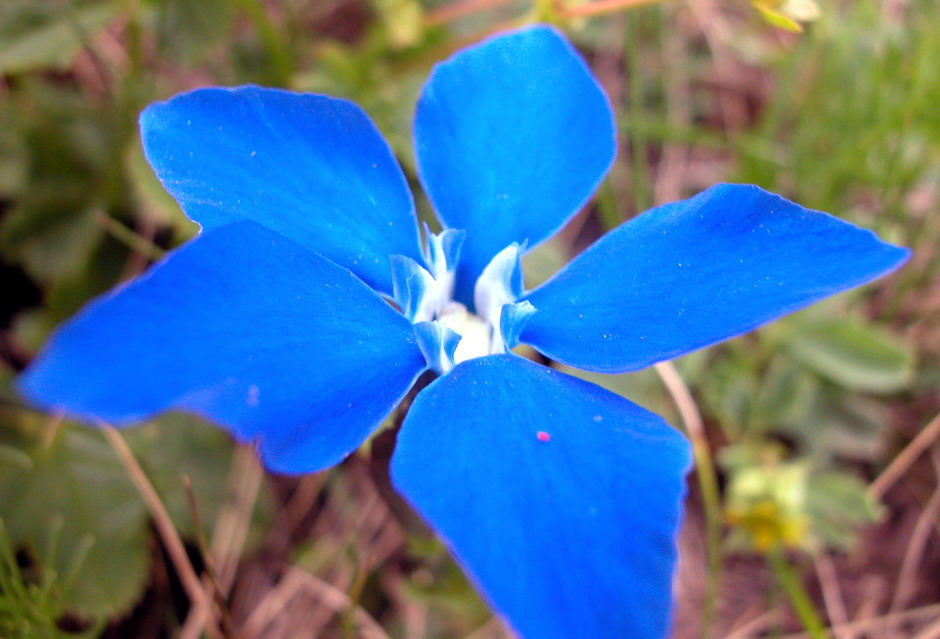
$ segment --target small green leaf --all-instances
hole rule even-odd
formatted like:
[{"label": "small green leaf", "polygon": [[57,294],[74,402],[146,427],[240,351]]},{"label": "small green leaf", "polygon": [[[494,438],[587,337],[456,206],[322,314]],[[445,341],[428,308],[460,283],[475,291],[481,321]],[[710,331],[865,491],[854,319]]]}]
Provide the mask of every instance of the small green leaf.
[{"label": "small green leaf", "polygon": [[3,428],[4,445],[16,448],[32,459],[33,466],[26,471],[19,465],[0,462],[0,483],[4,488],[0,497],[0,515],[7,524],[14,543],[29,549],[40,569],[71,581],[60,595],[62,608],[93,620],[125,612],[139,597],[146,580],[149,554],[146,510],[117,457],[98,431],[77,426],[59,425],[47,418],[6,411],[1,416],[18,424],[19,428]]},{"label": "small green leaf", "polygon": [[776,11],[757,5],[754,6],[765,20],[772,25],[785,30],[798,33],[802,32],[803,28],[799,23]]},{"label": "small green leaf", "polygon": [[769,23],[783,29],[794,32],[803,32],[801,23],[815,21],[820,17],[821,11],[815,0],[751,0],[752,4]]},{"label": "small green leaf", "polygon": [[7,197],[20,194],[26,185],[29,165],[27,147],[21,130],[23,125],[19,120],[19,116],[9,102],[0,105],[0,120],[4,121],[4,126],[0,128],[0,197]]},{"label": "small green leaf", "polygon": [[837,471],[832,471],[812,476],[807,486],[807,510],[812,521],[814,531],[825,545],[844,549],[850,547],[854,541],[860,526],[876,521],[879,515],[879,505],[868,496],[866,484],[853,475]]},{"label": "small green leaf", "polygon": [[884,329],[863,323],[853,318],[837,318],[805,322],[786,338],[786,344],[793,356],[806,366],[834,382],[852,390],[882,393],[891,393],[905,388],[911,383],[913,372],[913,357],[909,350],[890,336]]},{"label": "small green leaf", "polygon": [[[100,636],[104,623],[93,624],[84,631],[64,631],[57,626],[61,616],[60,592],[69,581],[69,576],[61,577],[46,571],[37,582],[31,566],[21,566],[16,555],[16,550],[8,534],[4,520],[0,517],[0,637],[7,639],[90,639]],[[80,565],[86,557],[80,549],[74,558],[75,565]]]},{"label": "small green leaf", "polygon": [[62,69],[69,66],[82,45],[106,25],[119,9],[118,3],[76,4],[41,3],[13,3],[0,12],[0,42],[4,43],[0,51],[0,74],[11,74],[46,68]]},{"label": "small green leaf", "polygon": [[34,466],[32,458],[22,451],[15,447],[3,444],[0,444],[0,467],[5,466],[19,467],[21,470],[28,471]]},{"label": "small green leaf", "polygon": [[787,354],[779,354],[773,357],[760,381],[759,391],[752,420],[765,427],[777,427],[804,422],[818,394],[821,382],[815,375],[798,365]]},{"label": "small green leaf", "polygon": [[750,361],[739,353],[729,350],[722,353],[710,363],[707,375],[702,375],[697,389],[705,410],[717,419],[726,435],[732,439],[737,439],[747,432],[764,429],[765,425],[754,423],[755,407],[758,396],[758,378]]},{"label": "small green leaf", "polygon": [[[101,230],[94,222],[94,212],[30,208],[23,207],[12,210],[0,228],[0,245],[22,264],[31,277],[44,284],[51,284],[77,270],[88,260],[101,238]],[[44,185],[51,189],[56,186]]]},{"label": "small green leaf", "polygon": [[386,30],[391,44],[396,48],[405,48],[418,44],[423,35],[425,22],[423,9],[417,0],[373,0],[371,2]]},{"label": "small green leaf", "polygon": [[190,504],[184,484],[183,476],[190,480],[199,515],[207,536],[211,536],[211,526],[215,521],[219,509],[226,500],[227,480],[231,467],[234,445],[230,436],[222,429],[194,416],[182,413],[170,413],[144,425],[126,431],[126,438],[155,488],[160,495],[175,525],[182,535],[192,538],[195,533]]},{"label": "small green leaf", "polygon": [[233,25],[237,3],[226,0],[164,0],[158,4],[155,27],[160,39],[160,49],[164,56],[186,63],[194,63],[203,59],[213,46],[224,46],[224,40]]}]

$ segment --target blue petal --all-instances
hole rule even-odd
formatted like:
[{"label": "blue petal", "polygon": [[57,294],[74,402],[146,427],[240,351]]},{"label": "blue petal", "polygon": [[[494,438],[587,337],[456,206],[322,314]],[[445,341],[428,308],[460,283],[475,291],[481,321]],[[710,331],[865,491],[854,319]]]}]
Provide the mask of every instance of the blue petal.
[{"label": "blue petal", "polygon": [[537,27],[495,37],[461,52],[435,68],[418,103],[415,125],[416,152],[420,178],[440,217],[448,227],[468,230],[458,281],[458,300],[471,305],[474,280],[494,255],[513,242],[527,243],[530,249],[555,233],[583,206],[606,173],[614,157],[616,145],[612,111],[603,92],[574,48],[553,28]]},{"label": "blue petal", "polygon": [[401,430],[392,464],[392,478],[400,491],[441,535],[498,612],[525,638],[662,639],[669,625],[671,579],[676,556],[675,541],[690,454],[686,440],[657,416],[601,388],[512,355],[498,355],[466,361],[419,393]]},{"label": "blue petal", "polygon": [[207,229],[248,218],[286,236],[354,272],[369,285],[385,293],[392,293],[388,256],[395,253],[421,260],[413,201],[405,179],[388,146],[367,116],[354,104],[334,98],[250,86],[231,89],[214,88],[197,90],[148,107],[140,117],[145,154],[168,191],[177,199],[187,215]]},{"label": "blue petal", "polygon": [[821,212],[809,210],[754,186],[720,184],[690,199],[653,209],[607,234],[546,283],[526,297],[538,310],[522,331],[521,339],[552,359],[587,370],[609,373],[635,370],[741,334],[830,295],[866,283],[898,267],[910,255],[908,250],[881,242],[874,234]]},{"label": "blue petal", "polygon": [[404,395],[425,365],[409,322],[348,271],[288,239],[249,221],[205,232],[136,281],[97,300],[57,331],[38,358],[18,381],[21,392],[35,405],[83,419],[125,423],[139,420],[166,409],[190,410],[218,421],[243,440],[257,440],[268,467],[281,472],[309,472],[337,463],[375,428]]}]

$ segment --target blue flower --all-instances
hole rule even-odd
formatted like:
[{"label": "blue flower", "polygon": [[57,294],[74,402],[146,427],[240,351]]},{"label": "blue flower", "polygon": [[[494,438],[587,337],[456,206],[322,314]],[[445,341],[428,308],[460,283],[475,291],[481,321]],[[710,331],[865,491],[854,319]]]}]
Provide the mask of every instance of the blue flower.
[{"label": "blue flower", "polygon": [[200,89],[151,106],[140,117],[146,155],[165,186],[203,231],[144,275],[96,301],[60,329],[18,383],[31,403],[81,419],[127,424],[171,408],[199,413],[226,427],[241,441],[256,443],[267,467],[278,472],[304,474],[338,463],[370,435],[428,368],[442,375],[418,394],[399,434],[391,469],[395,486],[442,536],[489,602],[525,638],[657,638],[668,631],[671,581],[689,451],[685,439],[655,415],[608,391],[507,352],[516,342],[527,343],[552,360],[607,374],[635,370],[731,337],[830,295],[874,279],[900,265],[909,254],[856,227],[748,185],[718,185],[691,199],[656,208],[614,229],[536,290],[524,292],[518,256],[556,233],[589,198],[615,157],[615,123],[606,97],[572,46],[551,28],[537,27],[503,35],[462,51],[434,70],[418,103],[414,137],[420,179],[446,231],[419,240],[414,204],[402,171],[366,114],[345,100],[252,87]]}]

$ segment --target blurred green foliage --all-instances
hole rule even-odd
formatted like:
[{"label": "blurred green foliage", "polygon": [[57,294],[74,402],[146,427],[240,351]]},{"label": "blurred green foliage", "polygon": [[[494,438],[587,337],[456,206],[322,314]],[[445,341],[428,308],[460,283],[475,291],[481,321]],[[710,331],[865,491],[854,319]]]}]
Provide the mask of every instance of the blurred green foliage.
[{"label": "blurred green foliage", "polygon": [[[62,609],[72,611],[88,619],[102,619],[122,613],[137,602],[148,579],[150,555],[149,514],[119,459],[98,430],[64,423],[54,417],[6,409],[2,411],[4,455],[0,456],[0,514],[14,542],[29,544],[31,563],[41,572],[70,575],[69,582],[57,584],[57,596]],[[127,432],[127,439],[161,497],[177,529],[187,538],[195,539],[194,524],[182,477],[190,478],[203,525],[212,525],[225,498],[233,448],[231,440],[221,431],[191,416],[170,415]],[[77,555],[84,559],[76,566]]]},{"label": "blurred green foliage", "polygon": [[[588,216],[526,258],[529,286],[547,278],[594,236],[667,196],[681,197],[721,179],[752,182],[858,223],[915,249],[915,262],[886,283],[848,294],[749,336],[681,359],[676,366],[692,389],[722,455],[730,543],[734,548],[765,550],[778,543],[815,550],[850,547],[860,525],[878,518],[858,465],[873,472],[886,462],[891,402],[918,394],[940,375],[930,346],[903,339],[899,327],[923,320],[916,293],[928,285],[940,262],[940,222],[936,213],[940,172],[940,18],[933,0],[910,0],[899,10],[877,0],[820,3],[820,15],[797,36],[774,30],[742,1],[705,17],[679,3],[586,19],[567,20],[552,3],[506,2],[445,20],[440,2],[405,0],[315,2],[300,0],[75,0],[0,3],[0,261],[6,278],[0,434],[0,637],[61,637],[56,621],[68,612],[84,619],[88,634],[130,610],[146,589],[154,556],[148,513],[118,460],[99,432],[31,412],[20,404],[9,383],[54,327],[91,298],[136,273],[196,232],[150,172],[137,139],[136,116],[146,104],[198,85],[260,83],[345,97],[360,103],[375,119],[414,181],[409,118],[430,65],[493,29],[504,28],[541,12],[568,29],[606,85],[619,120],[622,154]],[[184,538],[195,537],[181,476],[190,477],[202,520],[211,524],[226,494],[234,446],[224,433],[191,417],[166,415],[126,434]],[[486,609],[439,544],[416,532],[409,536],[408,554],[418,567],[403,583],[403,596],[431,609],[428,636],[455,636],[485,622]],[[682,424],[654,370],[615,376],[580,374]],[[335,548],[315,538],[297,552],[297,564],[316,571],[335,559]],[[755,2],[759,9],[799,21],[808,19],[787,3]],[[341,472],[323,490],[346,495]],[[356,596],[367,597],[373,582],[366,574]],[[421,217],[432,219],[429,203],[418,195]]]},{"label": "blurred green foliage", "polygon": [[[54,570],[46,569],[38,577],[25,574],[17,559],[14,545],[2,520],[0,520],[0,630],[1,636],[11,639],[63,639],[67,637],[94,637],[100,632],[102,624],[98,624],[81,633],[68,633],[58,628],[57,621],[68,611],[68,604],[60,599],[59,590],[64,586],[68,586],[86,559],[87,543],[79,548],[71,559],[68,572],[59,577]],[[51,536],[51,549],[53,553],[58,532],[54,529]]]}]

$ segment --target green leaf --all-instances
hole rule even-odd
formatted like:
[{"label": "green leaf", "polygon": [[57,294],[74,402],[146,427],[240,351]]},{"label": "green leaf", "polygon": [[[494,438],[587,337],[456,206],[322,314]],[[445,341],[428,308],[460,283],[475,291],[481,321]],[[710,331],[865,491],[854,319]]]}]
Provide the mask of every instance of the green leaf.
[{"label": "green leaf", "polygon": [[873,398],[837,392],[834,390],[821,396],[814,414],[816,421],[811,425],[814,432],[811,441],[814,454],[827,454],[844,459],[873,462],[881,456],[884,439],[884,434],[889,423],[889,408],[886,403]]},{"label": "green leaf", "polygon": [[837,471],[832,471],[811,476],[807,489],[807,509],[812,522],[814,531],[827,546],[845,549],[851,546],[855,539],[860,526],[876,521],[879,515],[879,505],[868,496],[866,484],[853,475]]},{"label": "green leaf", "polygon": [[194,416],[181,413],[170,413],[140,427],[127,430],[126,437],[148,477],[161,497],[175,525],[183,536],[193,538],[195,531],[189,502],[184,485],[184,476],[190,480],[200,519],[208,537],[220,507],[225,501],[234,445],[232,440],[222,429]]},{"label": "green leaf", "polygon": [[4,444],[0,444],[0,467],[10,467],[14,468],[18,467],[22,470],[27,471],[31,469],[34,465],[31,457],[17,448]]},{"label": "green leaf", "polygon": [[[101,618],[122,613],[137,601],[146,582],[149,552],[146,509],[118,459],[98,431],[82,427],[56,424],[51,419],[5,411],[0,417],[19,426],[0,430],[4,445],[16,448],[31,458],[33,466],[26,470],[19,464],[0,459],[0,515],[7,524],[14,543],[29,549],[41,571],[71,577],[71,583],[60,595],[63,608],[89,618]],[[75,572],[76,558],[87,552],[83,559]]]},{"label": "green leaf", "polygon": [[[70,577],[60,596],[62,609],[92,620],[124,614],[139,598],[148,576],[150,539],[148,510],[117,456],[98,429],[55,422],[55,418],[19,411],[0,411],[0,518],[6,522],[15,545],[28,549],[44,576]],[[192,539],[195,531],[183,476],[190,479],[198,511],[208,536],[227,495],[234,445],[226,432],[196,417],[173,412],[138,427],[122,431],[182,536]],[[271,509],[263,491],[251,523],[257,528],[266,524]],[[87,551],[83,561],[74,569],[75,558]]]},{"label": "green leaf", "polygon": [[0,197],[8,197],[12,195],[18,195],[23,189],[26,183],[28,172],[28,155],[26,145],[21,131],[22,125],[16,112],[8,101],[0,105],[0,120],[4,121],[4,126],[0,128]]},{"label": "green leaf", "polygon": [[13,103],[16,107],[29,168],[28,180],[0,223],[0,248],[8,260],[21,264],[32,278],[44,286],[55,284],[85,265],[100,242],[102,231],[94,219],[111,169],[109,143],[115,125],[104,112],[92,109],[79,91],[65,88],[31,77],[22,80],[23,91]]},{"label": "green leaf", "polygon": [[[40,581],[36,581],[30,566],[21,566],[16,556],[16,550],[7,532],[5,522],[0,517],[0,637],[7,639],[89,639],[100,636],[103,624],[94,625],[78,634],[61,630],[58,626],[62,607],[59,601],[62,581],[47,572]],[[80,552],[76,557],[77,562],[84,561],[85,554]],[[69,576],[65,575],[64,582],[68,582]]]},{"label": "green leaf", "polygon": [[911,383],[913,374],[913,357],[910,350],[890,336],[883,328],[861,322],[853,318],[836,318],[805,322],[786,338],[786,344],[793,356],[806,366],[832,381],[848,389],[880,393],[891,393],[905,388]]},{"label": "green leaf", "polygon": [[163,55],[184,63],[195,63],[203,59],[213,46],[224,46],[224,39],[232,27],[235,11],[236,3],[228,0],[163,0],[158,7],[155,26],[160,39],[160,49]]},{"label": "green leaf", "polygon": [[0,14],[0,42],[4,43],[0,51],[0,74],[11,74],[46,68],[62,69],[69,66],[82,45],[106,25],[119,9],[118,3],[102,3],[79,5],[64,5],[57,3],[26,2],[9,4]]},{"label": "green leaf", "polygon": [[820,380],[810,372],[795,363],[792,358],[783,353],[773,357],[761,379],[753,418],[760,426],[772,428],[804,422],[819,392]]},{"label": "green leaf", "polygon": [[762,430],[764,425],[754,423],[755,406],[758,396],[758,378],[752,362],[740,353],[732,349],[723,352],[710,363],[707,375],[701,375],[698,391],[704,409],[719,421],[722,429],[730,439],[735,440],[754,429]]},{"label": "green leaf", "polygon": [[72,182],[64,182],[58,185],[47,183],[42,186],[50,190],[47,201],[33,201],[12,210],[4,219],[0,229],[0,248],[20,262],[31,277],[42,283],[50,286],[77,271],[89,260],[102,237],[102,230],[94,221],[96,214],[95,210],[75,211],[65,208],[69,204],[60,202],[54,193],[66,197],[71,194]]},{"label": "green leaf", "polygon": [[772,25],[785,30],[798,33],[803,31],[802,26],[797,22],[779,12],[757,5],[755,7],[765,20]]}]

